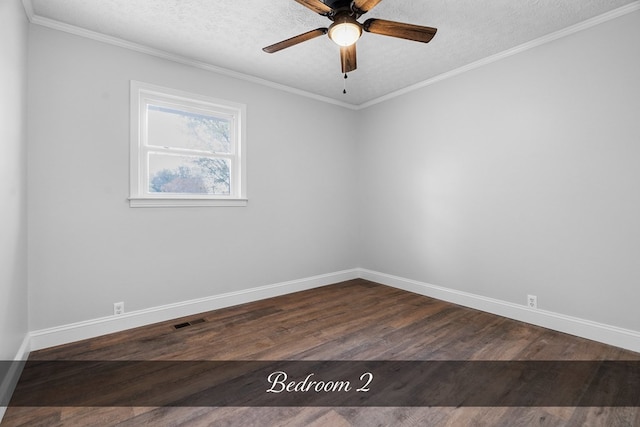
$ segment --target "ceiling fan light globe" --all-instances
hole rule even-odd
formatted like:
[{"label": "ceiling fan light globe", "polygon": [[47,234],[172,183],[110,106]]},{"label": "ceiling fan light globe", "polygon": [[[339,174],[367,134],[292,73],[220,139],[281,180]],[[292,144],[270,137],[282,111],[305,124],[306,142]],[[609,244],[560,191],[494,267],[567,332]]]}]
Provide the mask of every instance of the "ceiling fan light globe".
[{"label": "ceiling fan light globe", "polygon": [[345,22],[336,22],[330,26],[328,35],[334,42],[340,46],[350,46],[356,42],[360,37],[362,33],[362,27],[356,22]]}]

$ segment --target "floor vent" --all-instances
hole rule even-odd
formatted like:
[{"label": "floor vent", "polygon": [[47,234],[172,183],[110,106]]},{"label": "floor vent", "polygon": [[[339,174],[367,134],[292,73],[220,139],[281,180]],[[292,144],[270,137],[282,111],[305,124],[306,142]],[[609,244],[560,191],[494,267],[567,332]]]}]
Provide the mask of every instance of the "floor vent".
[{"label": "floor vent", "polygon": [[188,322],[185,322],[173,325],[174,329],[179,329],[187,327],[193,325],[203,323],[205,322],[205,319],[201,318],[200,319],[196,319]]}]

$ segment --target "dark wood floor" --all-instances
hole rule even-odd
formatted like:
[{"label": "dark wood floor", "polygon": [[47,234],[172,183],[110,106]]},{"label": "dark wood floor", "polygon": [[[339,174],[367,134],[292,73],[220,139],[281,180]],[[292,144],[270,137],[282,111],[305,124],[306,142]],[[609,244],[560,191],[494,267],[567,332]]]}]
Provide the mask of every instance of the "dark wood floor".
[{"label": "dark wood floor", "polygon": [[[358,279],[320,288],[210,312],[31,353],[29,360],[378,360],[640,360],[640,354],[556,332],[366,281]],[[112,407],[102,408],[48,407],[38,408],[8,407],[1,426],[254,426],[522,426],[640,426],[640,408],[511,407],[435,407],[431,408],[383,407],[306,407],[302,408],[236,407],[219,408],[203,407]],[[173,325],[203,317],[205,321],[178,330]]]}]

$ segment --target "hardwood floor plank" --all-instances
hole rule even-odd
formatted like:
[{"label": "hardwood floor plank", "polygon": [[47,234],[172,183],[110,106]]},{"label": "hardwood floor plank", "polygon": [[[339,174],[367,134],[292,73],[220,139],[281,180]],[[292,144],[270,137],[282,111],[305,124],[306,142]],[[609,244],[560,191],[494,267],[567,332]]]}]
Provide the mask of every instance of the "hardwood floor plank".
[{"label": "hardwood floor plank", "polygon": [[[640,360],[640,354],[452,304],[360,279],[231,307],[42,350],[31,353],[29,361],[67,360],[106,361],[153,360],[163,361],[244,360],[517,360]],[[582,425],[631,426],[640,424],[639,408],[509,407],[325,407],[80,407],[29,408],[9,406],[1,426],[145,426],[329,425],[346,426],[394,425],[508,426],[529,425],[557,426],[564,425]],[[173,325],[204,318],[204,322],[178,329]],[[194,374],[193,383],[206,387],[206,380]]]}]

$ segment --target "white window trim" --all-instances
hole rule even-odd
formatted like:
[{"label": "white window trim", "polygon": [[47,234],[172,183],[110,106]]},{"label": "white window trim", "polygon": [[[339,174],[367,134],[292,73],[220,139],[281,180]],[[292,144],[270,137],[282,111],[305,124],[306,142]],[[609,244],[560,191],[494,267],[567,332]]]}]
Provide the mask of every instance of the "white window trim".
[{"label": "white window trim", "polygon": [[[129,201],[130,207],[179,207],[246,206],[248,201],[247,196],[246,163],[246,105],[150,84],[132,80],[130,84],[130,181],[130,194]],[[155,195],[145,191],[145,169],[141,162],[141,155],[144,151],[142,145],[142,133],[144,129],[141,123],[145,115],[145,98],[155,98],[168,99],[191,106],[195,103],[211,107],[217,110],[228,112],[236,118],[235,132],[237,133],[236,144],[236,157],[237,162],[232,179],[236,181],[235,193],[229,196],[209,195],[174,194],[170,196],[166,194]]]}]

